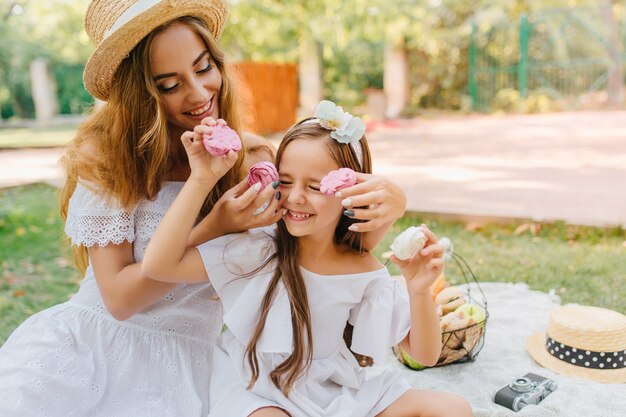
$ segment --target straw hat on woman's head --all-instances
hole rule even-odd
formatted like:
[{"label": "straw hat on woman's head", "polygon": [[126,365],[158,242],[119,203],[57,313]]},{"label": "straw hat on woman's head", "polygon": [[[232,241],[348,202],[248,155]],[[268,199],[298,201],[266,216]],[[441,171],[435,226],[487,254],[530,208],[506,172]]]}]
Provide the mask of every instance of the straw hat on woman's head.
[{"label": "straw hat on woman's head", "polygon": [[560,374],[593,380],[604,383],[626,383],[626,316],[614,311],[596,307],[572,305],[567,305],[556,309],[551,313],[547,332],[535,334],[529,337],[526,342],[526,347],[531,356],[541,365]]},{"label": "straw hat on woman's head", "polygon": [[121,62],[140,41],[157,27],[179,17],[186,16],[195,16],[205,21],[211,34],[218,39],[222,31],[228,10],[225,0],[92,0],[87,9],[85,17],[85,28],[96,49],[87,62],[83,76],[85,87],[94,97],[107,101],[114,75]]}]

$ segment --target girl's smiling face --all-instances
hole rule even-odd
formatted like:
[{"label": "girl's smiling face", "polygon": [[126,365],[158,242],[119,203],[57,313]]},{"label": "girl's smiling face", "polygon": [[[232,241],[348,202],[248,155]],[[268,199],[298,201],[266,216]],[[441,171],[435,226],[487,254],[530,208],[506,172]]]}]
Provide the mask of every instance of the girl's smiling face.
[{"label": "girl's smiling face", "polygon": [[320,192],[320,182],[325,175],[340,167],[330,156],[325,139],[300,139],[292,141],[284,150],[281,159],[279,168],[280,190],[282,194],[282,207],[288,211],[283,217],[286,227],[291,235],[297,237],[319,235],[325,239],[327,234],[331,240],[343,210],[340,199]]},{"label": "girl's smiling face", "polygon": [[150,62],[152,73],[162,98],[169,123],[183,130],[192,130],[204,118],[210,116],[216,119],[220,117],[218,98],[222,82],[221,74],[202,39],[189,27],[180,23],[175,23],[156,36],[150,50]]}]

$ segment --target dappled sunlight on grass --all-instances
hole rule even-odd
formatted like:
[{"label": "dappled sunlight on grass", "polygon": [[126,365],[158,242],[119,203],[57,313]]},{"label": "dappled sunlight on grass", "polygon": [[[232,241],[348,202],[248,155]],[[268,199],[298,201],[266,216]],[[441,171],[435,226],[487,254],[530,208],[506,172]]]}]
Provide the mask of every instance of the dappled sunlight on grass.
[{"label": "dappled sunlight on grass", "polygon": [[[547,292],[553,290],[565,303],[570,302],[595,305],[614,309],[626,313],[626,231],[619,228],[607,229],[567,225],[563,223],[543,224],[533,223],[529,224],[515,223],[504,225],[487,224],[483,225],[433,221],[416,214],[410,214],[399,220],[376,253],[386,251],[394,236],[407,226],[427,223],[438,236],[447,236],[453,241],[456,251],[465,258],[480,281],[494,282],[525,282],[533,289]],[[462,276],[450,264],[447,276],[452,283],[460,283]],[[392,272],[399,273],[393,266]]]}]

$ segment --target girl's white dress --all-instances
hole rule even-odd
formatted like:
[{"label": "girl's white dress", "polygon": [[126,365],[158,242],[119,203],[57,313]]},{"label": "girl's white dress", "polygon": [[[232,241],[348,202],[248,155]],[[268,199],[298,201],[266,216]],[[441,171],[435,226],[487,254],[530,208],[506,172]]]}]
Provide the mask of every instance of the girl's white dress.
[{"label": "girl's white dress", "polygon": [[376,364],[383,364],[389,356],[390,347],[403,339],[410,329],[410,313],[407,294],[389,274],[385,267],[373,272],[333,275],[319,275],[301,268],[306,284],[312,322],[313,346],[313,360],[307,373],[298,380],[287,398],[275,387],[269,378],[269,373],[288,357],[293,347],[290,303],[284,287],[280,284],[267,318],[264,330],[256,347],[261,375],[251,390],[246,389],[250,376],[245,350],[259,318],[260,305],[275,268],[274,261],[252,276],[244,276],[260,266],[275,250],[272,237],[261,232],[224,236],[198,247],[209,277],[222,301],[224,309],[224,321],[228,328],[221,336],[214,351],[212,380],[210,386],[211,417],[245,417],[254,409],[253,398],[265,399],[286,410],[293,417],[314,417],[318,416],[355,417],[376,416],[411,387],[395,371],[386,371],[369,379],[345,344],[343,334],[347,320],[354,326],[351,350],[374,358]]},{"label": "girl's white dress", "polygon": [[[208,397],[211,372],[211,352],[222,327],[222,308],[210,283],[177,286],[160,301],[124,322],[115,320],[106,310],[90,265],[78,291],[70,300],[34,315],[16,329],[0,350],[0,417],[79,417],[155,416],[162,417],[205,417],[209,411]],[[182,187],[183,182],[167,182],[153,201],[143,201],[130,211],[124,210],[80,183],[71,198],[65,231],[75,245],[93,246],[132,241],[135,259],[141,261],[148,243],[158,224]]]}]

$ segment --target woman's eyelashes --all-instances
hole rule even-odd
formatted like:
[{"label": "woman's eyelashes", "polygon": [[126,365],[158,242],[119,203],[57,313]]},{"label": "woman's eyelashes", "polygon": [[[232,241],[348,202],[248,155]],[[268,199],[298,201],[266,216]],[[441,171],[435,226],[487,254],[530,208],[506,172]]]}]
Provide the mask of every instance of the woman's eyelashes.
[{"label": "woman's eyelashes", "polygon": [[209,72],[213,67],[213,65],[209,62],[211,61],[207,61],[205,66],[201,69],[196,72],[197,74],[201,74]]},{"label": "woman's eyelashes", "polygon": [[[180,85],[180,82],[170,86],[164,85],[162,85],[158,86],[159,91],[166,94],[175,91]],[[196,74],[201,75],[210,72],[213,68],[213,66],[210,61],[206,61],[203,67],[197,71],[196,70]]]},{"label": "woman's eyelashes", "polygon": [[165,94],[173,92],[180,84],[181,83],[178,83],[174,85],[169,87],[164,86],[160,86],[158,87],[159,91]]}]

